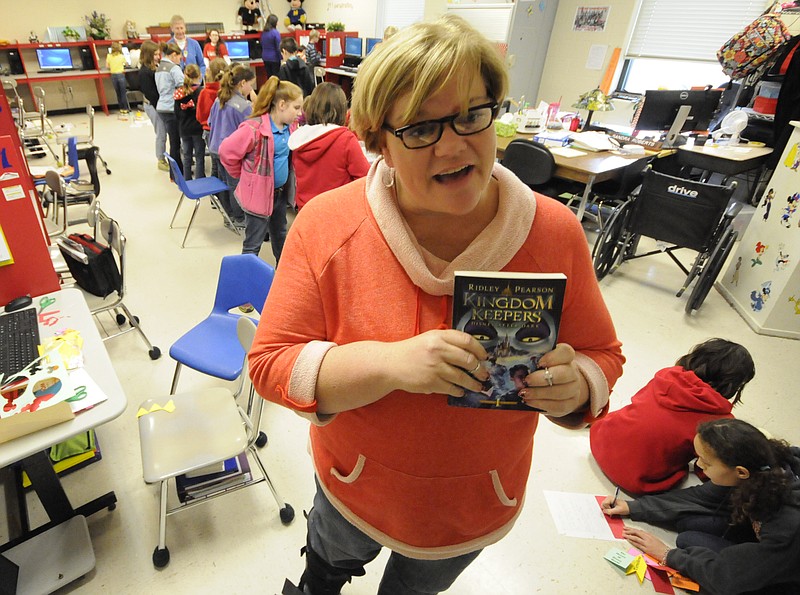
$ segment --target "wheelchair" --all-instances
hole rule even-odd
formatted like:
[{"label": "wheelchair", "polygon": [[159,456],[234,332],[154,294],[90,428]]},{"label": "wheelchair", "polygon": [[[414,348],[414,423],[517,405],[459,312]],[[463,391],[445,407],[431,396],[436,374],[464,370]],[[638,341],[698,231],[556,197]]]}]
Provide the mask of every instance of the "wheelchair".
[{"label": "wheelchair", "polygon": [[[595,243],[592,252],[593,264],[598,281],[615,271],[626,261],[665,252],[687,276],[676,297],[680,297],[696,278],[695,284],[685,307],[687,315],[699,309],[720,272],[737,239],[737,234],[731,223],[741,209],[741,203],[730,201],[737,183],[721,186],[688,180],[656,172],[648,167],[639,190],[615,208]],[[690,270],[673,253],[682,247],[698,253]],[[659,249],[638,254],[639,239],[643,236],[659,241]]]}]

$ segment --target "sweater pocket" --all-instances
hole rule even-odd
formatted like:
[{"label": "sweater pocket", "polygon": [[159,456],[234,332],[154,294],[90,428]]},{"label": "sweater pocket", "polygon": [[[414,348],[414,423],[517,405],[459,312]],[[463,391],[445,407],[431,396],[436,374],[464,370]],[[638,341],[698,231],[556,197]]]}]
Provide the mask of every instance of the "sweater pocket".
[{"label": "sweater pocket", "polygon": [[443,476],[421,477],[395,470],[360,455],[355,466],[344,473],[335,468],[330,468],[331,481],[326,482],[330,491],[355,514],[373,527],[395,539],[412,546],[426,548],[451,546],[484,536],[507,524],[516,513],[519,500],[514,494],[508,494],[501,476],[494,470],[463,476]]}]

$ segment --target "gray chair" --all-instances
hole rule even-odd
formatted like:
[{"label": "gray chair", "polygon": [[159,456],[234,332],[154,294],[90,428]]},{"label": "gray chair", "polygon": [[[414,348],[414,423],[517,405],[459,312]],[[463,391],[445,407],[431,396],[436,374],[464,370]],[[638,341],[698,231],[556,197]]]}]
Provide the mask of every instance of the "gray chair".
[{"label": "gray chair", "polygon": [[[151,344],[140,325],[139,318],[131,313],[124,301],[126,294],[126,239],[122,232],[118,223],[106,215],[101,209],[98,201],[94,201],[87,214],[88,225],[93,228],[95,240],[108,245],[115,257],[120,275],[119,286],[116,291],[105,297],[97,296],[83,290],[89,309],[99,323],[104,333],[103,341],[109,340],[135,330],[147,346],[149,357],[154,360],[162,356],[159,348]],[[109,332],[98,315],[105,312],[110,313],[118,329]]]},{"label": "gray chair", "polygon": [[[158,483],[160,487],[159,528],[158,543],[152,555],[153,564],[158,568],[166,566],[171,558],[166,543],[166,520],[168,516],[212,499],[265,481],[280,508],[280,519],[286,526],[294,520],[294,509],[280,497],[270,478],[256,448],[259,442],[259,431],[264,399],[256,395],[251,383],[246,410],[239,406],[231,393],[225,388],[211,388],[149,399],[141,403],[138,414],[138,423],[144,482],[149,484]],[[200,470],[243,454],[258,465],[260,477],[242,475],[226,482],[210,486],[202,495],[195,498],[186,497],[172,508],[168,508],[168,492],[169,480],[192,471]],[[240,317],[237,324],[237,333],[241,346],[246,354],[255,336],[255,324],[248,317]]]},{"label": "gray chair", "polygon": [[569,200],[582,189],[576,183],[555,178],[556,164],[553,155],[545,145],[535,141],[526,139],[515,139],[509,143],[504,153],[501,164],[510,170],[524,183],[537,192],[558,199],[563,196],[563,200]]}]

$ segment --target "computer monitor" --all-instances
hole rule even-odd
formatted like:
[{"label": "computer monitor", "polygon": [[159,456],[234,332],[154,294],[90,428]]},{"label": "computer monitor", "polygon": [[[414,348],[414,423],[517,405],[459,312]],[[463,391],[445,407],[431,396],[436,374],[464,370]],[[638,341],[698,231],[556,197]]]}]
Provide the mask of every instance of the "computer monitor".
[{"label": "computer monitor", "polygon": [[371,52],[382,40],[381,38],[366,38],[366,55],[369,55]]},{"label": "computer monitor", "polygon": [[38,48],[36,50],[39,66],[42,71],[55,71],[70,70],[74,68],[69,48]]},{"label": "computer monitor", "polygon": [[229,58],[233,61],[250,61],[250,50],[248,40],[230,40],[225,42],[228,52]]},{"label": "computer monitor", "polygon": [[642,130],[668,132],[667,140],[671,145],[678,133],[696,130],[707,130],[719,106],[722,90],[709,90],[678,91],[652,90],[647,90],[633,120],[633,128],[638,131]]},{"label": "computer monitor", "polygon": [[345,37],[345,55],[359,58],[363,56],[363,42],[362,38],[358,37]]}]

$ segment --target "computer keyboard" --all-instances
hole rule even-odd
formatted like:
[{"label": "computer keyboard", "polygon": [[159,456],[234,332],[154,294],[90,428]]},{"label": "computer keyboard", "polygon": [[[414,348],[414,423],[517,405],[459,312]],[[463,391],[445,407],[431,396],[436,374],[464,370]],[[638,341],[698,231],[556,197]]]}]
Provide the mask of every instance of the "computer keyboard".
[{"label": "computer keyboard", "polygon": [[17,373],[39,356],[38,349],[40,338],[37,316],[35,308],[27,308],[0,316],[0,373],[5,378]]},{"label": "computer keyboard", "polygon": [[338,67],[340,68],[339,69],[347,72],[356,73],[358,72],[358,67],[354,67],[342,65]]}]

